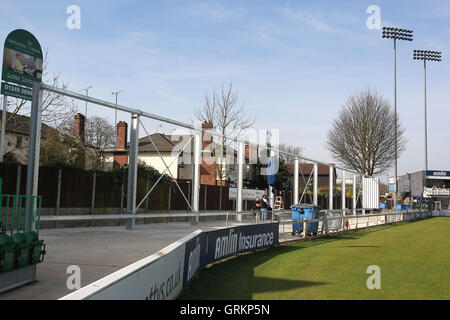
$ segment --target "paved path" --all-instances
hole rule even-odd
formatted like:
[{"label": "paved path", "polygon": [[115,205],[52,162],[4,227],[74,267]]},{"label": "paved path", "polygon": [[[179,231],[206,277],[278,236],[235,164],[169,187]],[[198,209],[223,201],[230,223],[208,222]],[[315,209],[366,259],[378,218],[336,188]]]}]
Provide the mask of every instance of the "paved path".
[{"label": "paved path", "polygon": [[66,282],[69,275],[65,273],[69,265],[78,265],[81,270],[81,285],[84,286],[158,251],[186,235],[198,229],[209,230],[226,226],[216,226],[212,223],[202,223],[197,226],[192,226],[188,223],[168,223],[166,224],[159,224],[137,225],[135,231],[127,231],[122,227],[77,228],[69,229],[46,229],[40,231],[40,238],[45,240],[47,254],[43,262],[37,265],[37,281],[19,288],[0,294],[0,299],[57,299],[71,292],[66,286]]}]

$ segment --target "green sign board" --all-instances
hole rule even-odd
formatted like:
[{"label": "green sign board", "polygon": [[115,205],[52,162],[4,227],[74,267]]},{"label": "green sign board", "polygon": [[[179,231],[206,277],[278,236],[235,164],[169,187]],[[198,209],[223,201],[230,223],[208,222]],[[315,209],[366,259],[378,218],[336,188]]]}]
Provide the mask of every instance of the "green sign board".
[{"label": "green sign board", "polygon": [[10,33],[5,40],[4,49],[2,73],[2,80],[8,82],[30,87],[32,87],[34,82],[42,82],[43,56],[41,46],[36,38],[29,32],[25,30],[19,29]]},{"label": "green sign board", "polygon": [[23,87],[8,83],[2,82],[1,85],[1,94],[12,97],[14,97],[26,100],[32,100],[32,89],[31,89],[27,87]]}]

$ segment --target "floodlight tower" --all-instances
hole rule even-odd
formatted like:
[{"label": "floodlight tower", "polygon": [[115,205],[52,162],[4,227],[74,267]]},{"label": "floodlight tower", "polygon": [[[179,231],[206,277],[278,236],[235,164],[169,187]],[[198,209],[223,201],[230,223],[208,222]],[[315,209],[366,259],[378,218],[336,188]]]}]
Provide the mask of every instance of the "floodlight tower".
[{"label": "floodlight tower", "polygon": [[432,61],[441,62],[441,52],[436,51],[414,50],[413,59],[416,60],[423,60],[424,64],[424,113],[425,135],[425,170],[428,171],[428,163],[427,140],[427,103],[426,78],[427,80],[426,73],[426,61]]},{"label": "floodlight tower", "polygon": [[396,40],[411,41],[413,40],[413,31],[411,30],[402,29],[390,27],[383,27],[382,36],[383,38],[392,39],[394,40],[394,105],[395,139],[395,180],[394,203],[394,208],[396,208],[397,200],[398,183],[397,180],[397,161],[398,155],[397,118],[397,90],[396,67],[396,62],[397,58],[396,45],[397,47]]}]

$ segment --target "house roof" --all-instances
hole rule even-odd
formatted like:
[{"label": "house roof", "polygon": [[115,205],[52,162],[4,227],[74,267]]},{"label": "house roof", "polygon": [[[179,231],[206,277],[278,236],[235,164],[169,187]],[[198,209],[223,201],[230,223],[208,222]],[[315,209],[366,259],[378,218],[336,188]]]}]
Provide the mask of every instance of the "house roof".
[{"label": "house roof", "polygon": [[[301,173],[310,175],[313,170],[314,166],[312,163],[299,163],[299,174],[302,174]],[[329,166],[321,164],[318,164],[318,175],[321,176],[329,176]],[[287,168],[290,175],[294,175],[294,163],[286,163]]]},{"label": "house roof", "polygon": [[[151,142],[148,136],[143,137],[138,140],[138,144],[139,152],[156,152],[155,145],[159,152],[171,152],[180,150],[185,144],[179,145],[170,139],[170,136],[160,133],[155,133],[150,135]],[[115,147],[105,149],[106,152],[123,151],[122,149],[118,149]],[[126,149],[127,151],[129,148],[129,142],[127,142]]]},{"label": "house roof", "polygon": [[[151,142],[148,136],[139,139],[138,142],[139,148],[139,152],[156,152],[155,145],[159,152],[171,152],[178,149],[177,145],[169,139],[166,135],[159,133],[150,134]],[[129,143],[127,143],[127,148],[129,147]]]},{"label": "house roof", "polygon": [[[7,120],[6,123],[5,132],[13,133],[22,135],[29,136],[30,130],[30,117],[18,114],[13,115],[11,112],[7,112],[6,116]],[[48,131],[57,130],[43,123],[42,123],[41,127],[42,128],[41,137],[46,138]],[[3,110],[0,110],[0,119],[3,115]]]}]

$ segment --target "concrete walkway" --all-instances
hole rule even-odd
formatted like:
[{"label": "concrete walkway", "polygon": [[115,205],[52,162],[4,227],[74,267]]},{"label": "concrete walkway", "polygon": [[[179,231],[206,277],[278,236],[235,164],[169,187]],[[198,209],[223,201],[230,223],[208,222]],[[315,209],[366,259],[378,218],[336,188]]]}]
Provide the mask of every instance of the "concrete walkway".
[{"label": "concrete walkway", "polygon": [[45,229],[40,231],[40,238],[44,240],[47,252],[43,262],[37,265],[37,277],[38,281],[4,293],[0,295],[0,299],[6,300],[11,299],[57,299],[71,292],[67,287],[66,282],[69,276],[66,272],[69,266],[76,265],[80,267],[81,273],[81,286],[84,286],[158,251],[186,235],[198,229],[208,230],[226,227],[224,222],[202,222],[196,226],[191,226],[190,223],[173,223],[138,225],[134,231],[126,231],[124,227],[77,228],[69,229]]}]

